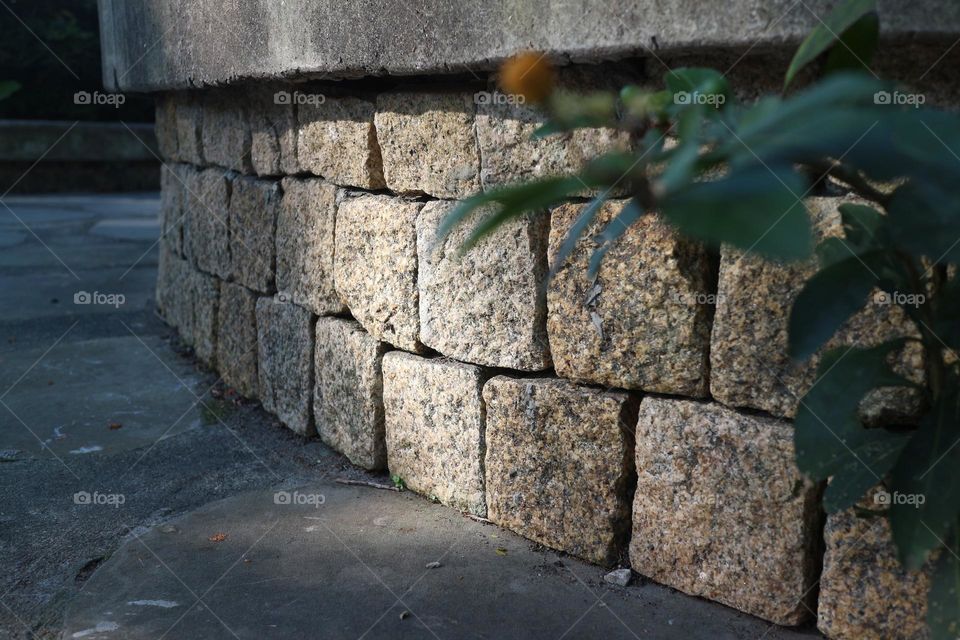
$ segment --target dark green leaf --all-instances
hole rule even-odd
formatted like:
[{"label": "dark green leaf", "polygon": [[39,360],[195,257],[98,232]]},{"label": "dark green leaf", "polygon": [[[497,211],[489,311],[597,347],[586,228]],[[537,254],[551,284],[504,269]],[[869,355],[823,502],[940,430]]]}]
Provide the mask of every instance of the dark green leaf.
[{"label": "dark green leaf", "polygon": [[874,253],[861,256],[852,255],[819,271],[807,281],[793,304],[789,324],[789,350],[792,357],[803,360],[810,356],[833,336],[840,327],[855,313],[866,305],[869,292],[879,283],[886,257],[885,253]]},{"label": "dark green leaf", "polygon": [[953,539],[942,551],[936,563],[932,577],[928,600],[927,624],[930,630],[932,640],[953,640],[960,636],[960,543],[958,543],[958,530],[955,522]]},{"label": "dark green leaf", "polygon": [[461,250],[464,251],[473,245],[481,238],[509,220],[529,212],[536,212],[558,203],[572,194],[584,189],[584,183],[579,177],[554,177],[532,182],[504,187],[469,197],[460,202],[443,220],[437,232],[437,240],[443,240],[453,228],[462,223],[479,208],[491,206],[493,211],[482,218]]},{"label": "dark green leaf", "polygon": [[840,42],[831,49],[826,62],[825,73],[829,74],[845,70],[870,71],[870,65],[878,45],[880,24],[879,17],[875,11],[864,15],[842,34]]},{"label": "dark green leaf", "polygon": [[553,265],[550,270],[549,277],[551,280],[561,268],[562,269],[568,258],[575,248],[580,238],[593,221],[606,199],[605,194],[601,194],[589,203],[576,219],[565,237],[553,259]]},{"label": "dark green leaf", "polygon": [[16,81],[0,81],[0,100],[4,100],[20,89],[22,85]]},{"label": "dark green leaf", "polygon": [[609,222],[602,233],[596,238],[598,245],[591,257],[588,272],[588,277],[591,281],[597,275],[602,261],[605,255],[613,245],[629,228],[634,223],[644,214],[644,210],[636,199],[631,199],[622,209],[614,219]]},{"label": "dark green leaf", "polygon": [[888,217],[871,207],[859,204],[846,203],[839,206],[847,246],[855,253],[859,254],[874,249],[884,248],[888,239],[885,226]]},{"label": "dark green leaf", "polygon": [[784,84],[785,89],[792,81],[798,72],[830,48],[836,44],[838,38],[854,25],[865,15],[876,10],[876,0],[848,0],[841,3],[811,32],[798,49],[788,69]]},{"label": "dark green leaf", "polygon": [[898,245],[915,256],[926,256],[935,261],[960,262],[960,216],[960,193],[954,184],[919,178],[912,180],[896,190],[888,206],[890,233],[897,241]]},{"label": "dark green leaf", "polygon": [[[914,433],[892,473],[891,491],[907,498],[904,502],[893,501],[890,510],[891,530],[903,564],[909,570],[918,570],[927,560],[930,552],[940,546],[960,514],[960,445],[960,420],[957,391],[953,383],[923,419],[918,430]],[[951,382],[956,383],[956,379],[951,377]]]},{"label": "dark green leaf", "polygon": [[764,256],[786,259],[800,259],[809,256],[811,251],[811,227],[806,209],[799,197],[806,189],[805,180],[790,169],[782,167],[770,168],[755,165],[715,181],[694,183],[678,191],[665,195],[661,202],[662,211],[666,219],[684,233],[716,245],[726,242],[746,251],[754,251]]},{"label": "dark green leaf", "polygon": [[835,472],[823,498],[824,509],[829,513],[834,513],[851,507],[886,475],[896,462],[908,439],[907,435],[888,432],[882,429],[867,430],[857,425],[853,428],[863,429],[864,433],[851,441],[851,449],[849,457]]},{"label": "dark green leaf", "polygon": [[869,349],[847,348],[831,349],[824,354],[818,367],[818,380],[801,400],[795,419],[795,444],[797,464],[801,471],[816,479],[824,479],[856,464],[860,464],[858,450],[864,448],[870,449],[872,440],[883,436],[883,430],[865,429],[859,421],[858,407],[865,394],[875,388],[889,386],[913,386],[910,382],[895,374],[886,361],[891,353],[903,347],[905,341],[901,339],[887,342]]}]

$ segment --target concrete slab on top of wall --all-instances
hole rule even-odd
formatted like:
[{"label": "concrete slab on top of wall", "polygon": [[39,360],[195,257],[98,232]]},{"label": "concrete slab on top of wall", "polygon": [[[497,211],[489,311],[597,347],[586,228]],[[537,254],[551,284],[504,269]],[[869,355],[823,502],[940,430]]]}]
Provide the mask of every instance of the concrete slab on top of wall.
[{"label": "concrete slab on top of wall", "polygon": [[[243,79],[320,77],[339,78],[367,76],[481,72],[492,68],[504,57],[523,49],[544,50],[555,58],[586,62],[705,48],[754,49],[795,43],[826,15],[836,0],[627,0],[623,2],[552,0],[477,0],[468,3],[443,0],[175,0],[99,0],[105,86],[116,91],[152,91],[222,84]],[[946,0],[927,0],[909,3],[898,0],[879,0],[883,32],[889,40],[955,40],[960,34],[960,4]]]}]

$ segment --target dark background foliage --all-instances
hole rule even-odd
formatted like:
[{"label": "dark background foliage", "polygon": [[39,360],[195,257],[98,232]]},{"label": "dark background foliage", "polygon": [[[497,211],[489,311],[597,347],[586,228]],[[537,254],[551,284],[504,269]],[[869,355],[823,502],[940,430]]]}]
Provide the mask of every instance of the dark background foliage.
[{"label": "dark background foliage", "polygon": [[80,91],[104,93],[101,72],[99,29],[96,0],[4,0],[9,9],[0,5],[0,81],[17,81],[22,88],[0,103],[0,119],[112,120],[153,121],[153,100],[137,95],[126,95],[123,106],[74,104],[74,94]]}]

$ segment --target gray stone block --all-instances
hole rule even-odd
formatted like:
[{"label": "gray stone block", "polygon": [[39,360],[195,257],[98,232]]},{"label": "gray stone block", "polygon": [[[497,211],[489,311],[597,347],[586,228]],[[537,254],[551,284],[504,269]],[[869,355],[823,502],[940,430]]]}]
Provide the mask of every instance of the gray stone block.
[{"label": "gray stone block", "polygon": [[179,156],[177,136],[177,123],[176,108],[177,104],[173,94],[168,93],[157,96],[155,110],[155,129],[159,152],[162,159],[169,162],[175,162]]},{"label": "gray stone block", "polygon": [[240,285],[225,282],[220,284],[220,297],[217,338],[217,365],[224,382],[246,397],[256,399],[258,392],[258,347],[256,317],[256,294]]},{"label": "gray stone block", "polygon": [[558,379],[516,379],[500,376],[488,380],[482,392],[486,408],[486,444],[485,471],[488,517],[496,523],[543,544],[607,567],[616,562],[626,543],[630,527],[630,493],[634,470],[632,434],[636,418],[636,404],[628,394],[603,392]]},{"label": "gray stone block", "polygon": [[819,589],[818,614],[818,629],[830,638],[838,640],[859,640],[868,638],[879,640],[912,640],[930,637],[926,624],[927,598],[932,570],[931,565],[917,572],[907,572],[899,562],[889,523],[883,512],[887,507],[877,503],[875,497],[882,487],[876,487],[853,509],[828,515],[824,535],[826,547]]},{"label": "gray stone block", "polygon": [[522,218],[508,224],[461,257],[458,250],[473,228],[469,223],[456,228],[439,247],[435,245],[436,232],[444,217],[456,206],[456,202],[436,201],[425,204],[417,220],[417,238],[420,339],[427,346],[456,359],[482,365],[532,371],[548,368],[551,362],[546,333],[546,301],[543,293],[547,275],[546,254],[549,220],[544,216]]},{"label": "gray stone block", "polygon": [[[598,243],[593,239],[619,214],[624,201],[605,202],[565,264],[559,268],[548,289],[548,312],[547,327],[554,365],[559,376],[586,383],[671,394],[705,396],[707,392],[711,308],[702,301],[712,290],[710,263],[705,248],[683,238],[654,215],[641,217],[608,251],[594,282],[588,278],[588,263]],[[552,266],[567,233],[586,205],[570,204],[560,206],[551,213],[550,258]]]},{"label": "gray stone block", "polygon": [[276,252],[275,235],[281,199],[281,191],[279,182],[243,176],[233,180],[229,211],[230,249],[233,279],[249,288],[262,293],[271,293],[275,290],[275,272]]},{"label": "gray stone block", "polygon": [[394,350],[383,357],[385,428],[388,465],[391,474],[399,476],[410,489],[452,507],[482,516],[487,513],[484,489],[483,459],[484,443],[484,412],[481,394],[483,379],[482,370],[476,367],[442,359],[428,359]]},{"label": "gray stone block", "polygon": [[319,318],[316,327],[316,341],[314,415],[318,434],[325,443],[347,456],[353,464],[368,469],[381,469],[386,467],[386,448],[384,436],[383,381],[381,366],[382,357],[388,349],[388,345],[373,338],[355,321],[336,318]]},{"label": "gray stone block", "polygon": [[205,164],[203,150],[203,111],[200,100],[199,95],[195,93],[180,92],[174,94],[177,137],[177,154],[176,159],[181,162],[188,163],[198,166]]},{"label": "gray stone block", "polygon": [[207,163],[245,173],[252,173],[251,152],[252,141],[246,94],[242,91],[225,89],[205,92],[202,98],[202,118],[203,154]]},{"label": "gray stone block", "polygon": [[[790,310],[805,281],[818,270],[815,258],[803,263],[779,264],[724,246],[721,259],[716,314],[714,319],[711,344],[711,390],[713,397],[727,405],[759,409],[780,417],[794,417],[800,399],[814,383],[820,354],[801,363],[788,355],[788,330]],[[827,346],[852,345],[866,347],[916,332],[905,313],[897,305],[875,305],[871,296],[864,303],[864,309],[848,321]],[[813,219],[817,238],[842,237],[843,231],[837,207],[848,199],[830,198],[810,198],[805,201]],[[910,414],[912,403],[909,397],[885,392],[870,396],[862,408],[865,416],[881,419],[887,414]],[[911,348],[903,356],[899,365],[902,373],[918,382],[923,379],[922,353]]]},{"label": "gray stone block", "polygon": [[282,183],[283,195],[277,223],[276,242],[276,269],[277,289],[296,303],[319,315],[335,314],[346,310],[334,287],[334,255],[336,204],[337,188],[318,179],[285,178]]},{"label": "gray stone block", "polygon": [[232,269],[230,243],[229,211],[231,174],[217,167],[198,171],[188,171],[186,181],[187,222],[186,235],[187,242],[186,249],[187,256],[198,269],[226,280],[231,277]]},{"label": "gray stone block", "polygon": [[383,195],[364,195],[344,199],[339,206],[336,219],[334,280],[337,292],[352,314],[369,333],[376,338],[408,351],[420,351],[418,298],[417,289],[416,220],[421,208],[421,203]]},{"label": "gray stone block", "polygon": [[308,436],[316,434],[311,409],[313,389],[314,316],[308,311],[292,303],[282,301],[276,298],[260,297],[256,304],[256,317],[258,337],[258,365],[259,397],[264,408],[275,415],[286,426],[300,435]]},{"label": "gray stone block", "polygon": [[459,93],[421,93],[384,93],[377,98],[376,133],[382,156],[384,176],[387,187],[398,193],[424,193],[440,198],[462,198],[473,194],[480,190],[479,171],[480,163],[474,131],[474,107],[472,95]]},{"label": "gray stone block", "polygon": [[301,168],[336,184],[371,189],[379,189],[385,187],[381,157],[374,124],[374,103],[356,98],[327,96],[319,93],[306,93],[315,100],[298,105],[297,111],[299,126],[298,151]]},{"label": "gray stone block", "polygon": [[815,607],[811,599],[819,565],[818,549],[822,523],[819,502],[821,487],[802,476],[794,464],[793,428],[789,423],[766,417],[742,414],[714,403],[647,397],[642,401],[636,432],[636,466],[638,478],[633,507],[633,526],[629,557],[634,570],[656,581],[696,596],[705,597],[781,625],[797,625],[807,620]]},{"label": "gray stone block", "polygon": [[300,169],[297,158],[297,125],[294,107],[290,102],[284,101],[283,96],[290,94],[287,86],[268,85],[256,88],[249,101],[249,110],[251,138],[251,164],[253,171],[262,176],[275,176],[298,173]]}]

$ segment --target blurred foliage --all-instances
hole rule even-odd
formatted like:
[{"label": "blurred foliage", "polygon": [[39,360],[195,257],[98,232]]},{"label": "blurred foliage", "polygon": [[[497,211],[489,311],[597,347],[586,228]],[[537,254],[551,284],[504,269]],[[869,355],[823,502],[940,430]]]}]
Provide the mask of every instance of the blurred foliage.
[{"label": "blurred foliage", "polygon": [[[875,485],[883,485],[868,510],[887,515],[902,565],[909,570],[933,567],[927,620],[933,640],[960,638],[960,356],[960,278],[954,273],[960,260],[960,116],[924,106],[925,97],[876,77],[868,66],[878,42],[879,21],[874,0],[846,0],[800,46],[785,77],[785,91],[801,69],[816,65],[823,77],[800,92],[740,103],[722,73],[706,68],[671,69],[664,76],[665,90],[628,86],[620,92],[575,96],[559,90],[543,92],[544,57],[525,53],[508,64],[511,89],[525,95],[523,77],[539,78],[531,90],[550,118],[535,136],[566,135],[580,127],[603,126],[627,131],[635,142],[633,150],[598,156],[576,175],[552,177],[488,191],[464,200],[441,224],[440,236],[469,219],[475,225],[463,251],[517,215],[543,212],[560,203],[595,192],[556,254],[553,269],[560,269],[606,199],[626,190],[630,197],[620,214],[598,236],[587,276],[594,278],[606,252],[639,218],[653,211],[685,235],[718,249],[723,243],[776,261],[814,260],[820,270],[807,280],[790,312],[789,355],[802,362],[821,352],[817,382],[800,401],[794,428],[796,465],[811,478],[829,482],[823,501],[828,513],[854,508]],[[825,348],[832,335],[868,303],[899,306],[916,327],[916,334],[871,347]],[[852,194],[870,204],[843,204],[837,209],[846,235],[815,244],[810,217],[802,198],[829,189]],[[895,424],[868,427],[861,422],[860,403],[874,390],[899,388],[916,399],[916,415]],[[924,354],[924,383],[906,379],[894,366],[908,344]]]},{"label": "blurred foliage", "polygon": [[0,5],[0,77],[3,81],[19,83],[19,89],[0,101],[0,119],[104,120],[152,121],[154,117],[152,99],[130,94],[119,109],[111,105],[76,104],[74,98],[77,92],[104,93],[101,70],[99,30],[96,0],[5,0],[8,9]]}]

